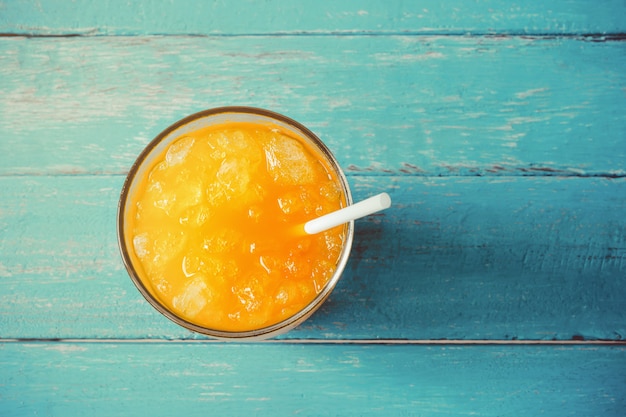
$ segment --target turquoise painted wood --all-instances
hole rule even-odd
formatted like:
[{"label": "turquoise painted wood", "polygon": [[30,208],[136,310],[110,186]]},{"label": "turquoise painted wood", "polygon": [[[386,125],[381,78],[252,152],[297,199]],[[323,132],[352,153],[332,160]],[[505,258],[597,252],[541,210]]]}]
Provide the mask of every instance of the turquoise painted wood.
[{"label": "turquoise painted wood", "polygon": [[0,159],[0,174],[124,174],[142,148],[165,127],[188,114],[211,107],[238,104],[269,108],[289,115],[312,129],[330,146],[350,175],[392,174],[425,175],[625,175],[626,99],[626,42],[590,42],[577,38],[375,36],[363,37],[272,36],[223,38],[171,37],[148,38],[106,37],[44,39],[0,38],[0,146],[1,153],[12,157]]},{"label": "turquoise painted wood", "polygon": [[[328,302],[306,323],[285,337],[300,339],[481,339],[570,340],[574,338],[622,340],[626,338],[625,284],[626,264],[626,179],[538,177],[455,177],[433,178],[354,176],[349,179],[356,200],[384,191],[391,195],[395,206],[380,215],[358,221],[352,256],[345,274]],[[5,338],[189,338],[193,335],[171,323],[145,303],[129,279],[121,263],[115,235],[115,209],[123,176],[99,176],[27,177],[0,177],[3,198],[0,203],[2,239],[0,243],[0,327]]]},{"label": "turquoise painted wood", "polygon": [[4,2],[0,11],[0,33],[47,35],[67,34],[94,35],[133,35],[156,34],[178,35],[294,33],[298,34],[355,33],[369,33],[380,34],[413,32],[457,34],[476,33],[495,33],[536,34],[591,33],[596,34],[623,33],[626,28],[626,6],[622,0],[604,0],[600,2],[588,0],[546,1],[536,0],[514,1],[499,0],[475,1],[452,0],[388,1],[337,1],[295,2],[287,0],[258,1],[248,0],[203,2],[190,0],[139,2],[116,0],[99,1],[77,0],[71,2],[22,0]]},{"label": "turquoise painted wood", "polygon": [[[621,0],[513,1],[275,1],[198,2],[178,0],[156,2],[19,0],[0,2],[0,415],[259,415],[622,416],[626,407],[626,104],[626,3]],[[133,286],[122,265],[116,245],[115,222],[117,199],[125,175],[140,150],[167,125],[197,110],[233,104],[263,107],[285,113],[313,129],[335,152],[358,199],[386,190],[395,201],[390,210],[357,222],[355,245],[346,272],[328,302],[305,324],[272,342],[243,345],[213,342],[175,326],[152,309]]]},{"label": "turquoise painted wood", "polygon": [[130,415],[139,410],[146,415],[237,415],[372,416],[377,415],[426,416],[509,416],[532,415],[622,417],[626,398],[626,380],[622,371],[626,366],[625,347],[514,346],[454,346],[257,344],[253,345],[96,343],[13,343],[0,346],[0,364],[4,372],[0,375],[0,414],[14,416],[45,415]]}]

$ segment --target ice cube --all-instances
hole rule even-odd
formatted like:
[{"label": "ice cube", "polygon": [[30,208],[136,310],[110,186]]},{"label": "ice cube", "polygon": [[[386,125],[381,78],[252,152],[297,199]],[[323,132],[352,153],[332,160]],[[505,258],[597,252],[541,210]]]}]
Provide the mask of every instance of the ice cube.
[{"label": "ice cube", "polygon": [[254,275],[238,281],[231,289],[232,292],[239,304],[238,310],[245,316],[248,321],[257,324],[262,324],[267,320],[268,306],[270,300],[265,298],[265,285],[263,277]]},{"label": "ice cube", "polygon": [[191,210],[195,207],[204,202],[205,185],[200,178],[190,178],[187,180],[172,180],[167,183],[155,183],[153,187],[149,190],[150,193],[148,198],[152,199],[154,207],[161,209],[168,216],[178,222],[185,223],[184,219],[190,215],[186,212]]},{"label": "ice cube", "polygon": [[227,131],[218,136],[217,141],[218,145],[224,149],[232,150],[237,151],[245,149],[250,146],[250,140],[243,132],[239,130],[233,131]]},{"label": "ice cube", "polygon": [[[216,287],[226,285],[226,281],[238,276],[239,272],[239,267],[234,259],[223,259],[218,255],[216,255],[201,253],[200,258],[200,263],[195,274],[191,275],[201,274],[210,277]],[[193,265],[189,264],[190,273],[193,269]]]},{"label": "ice cube", "polygon": [[174,205],[176,201],[176,194],[169,192],[162,192],[154,199],[153,203],[154,207],[156,207],[164,211],[168,216],[172,215]]},{"label": "ice cube", "polygon": [[162,271],[170,261],[179,255],[185,247],[187,239],[185,235],[182,231],[173,231],[160,229],[156,229],[150,233],[149,237],[151,249],[149,250],[150,256],[150,262],[146,262],[146,268],[155,271]]},{"label": "ice cube", "polygon": [[173,202],[174,196],[167,186],[166,175],[166,169],[162,169],[160,164],[152,169],[145,191],[145,208],[150,206],[158,208],[166,212]]},{"label": "ice cube", "polygon": [[287,259],[284,265],[285,268],[288,272],[293,273],[297,272],[298,270],[299,269],[297,264],[294,259],[290,258],[288,259]]},{"label": "ice cube", "polygon": [[201,179],[189,179],[189,180],[177,185],[176,189],[173,193],[173,203],[169,210],[168,214],[173,217],[179,218],[182,213],[189,210],[203,202],[204,198],[204,192],[205,186]]},{"label": "ice cube", "polygon": [[332,277],[336,268],[333,262],[323,260],[319,260],[314,267],[313,265],[311,276],[315,291],[319,293],[321,290]]},{"label": "ice cube", "polygon": [[195,139],[192,137],[187,136],[183,136],[170,145],[166,153],[166,161],[169,166],[173,166],[182,163],[187,155],[188,155],[194,143]]},{"label": "ice cube", "polygon": [[308,187],[300,186],[283,193],[277,200],[277,202],[279,207],[283,213],[288,215],[298,213],[305,213],[310,215],[315,213],[316,205],[313,203],[315,199],[306,188]]},{"label": "ice cube", "polygon": [[185,209],[179,218],[179,223],[190,227],[195,228],[202,226],[208,220],[210,215],[210,211],[208,207],[201,204]]},{"label": "ice cube", "polygon": [[302,298],[299,292],[300,290],[298,284],[294,282],[288,282],[280,286],[274,298],[275,299],[275,303],[281,313],[281,315],[285,317],[294,314],[298,309],[298,300]]},{"label": "ice cube", "polygon": [[202,249],[209,253],[214,253],[221,254],[230,251],[235,247],[237,243],[242,241],[242,237],[240,233],[232,229],[221,229],[215,231],[211,234],[206,236],[203,240]]},{"label": "ice cube", "polygon": [[315,294],[315,291],[313,287],[313,284],[305,283],[306,282],[301,282],[297,284],[297,291],[300,297],[304,299],[308,299],[312,298]]},{"label": "ice cube", "polygon": [[146,192],[148,195],[152,195],[157,196],[163,191],[163,186],[161,180],[151,177],[147,187],[146,188]]},{"label": "ice cube", "polygon": [[167,213],[174,202],[175,198],[175,194],[172,185],[170,184],[171,180],[167,177],[170,176],[169,170],[165,162],[161,162],[154,167],[149,174],[149,178],[145,193],[145,200],[152,206],[160,209]]},{"label": "ice cube", "polygon": [[274,181],[285,185],[310,184],[316,181],[316,169],[314,164],[317,163],[305,149],[306,148],[295,139],[284,135],[276,134],[269,142],[265,149],[266,163],[267,169]]},{"label": "ice cube", "polygon": [[294,192],[287,192],[277,199],[278,206],[283,213],[288,215],[296,213],[302,211],[304,207],[304,201],[300,198],[298,194]]},{"label": "ice cube", "polygon": [[320,185],[320,195],[328,202],[336,204],[341,198],[341,189],[337,183],[333,181],[326,181]]},{"label": "ice cube", "polygon": [[328,280],[325,280],[313,279],[313,286],[315,290],[316,294],[318,294],[321,292],[325,285],[327,281]]},{"label": "ice cube", "polygon": [[343,235],[327,231],[322,235],[324,240],[324,245],[327,251],[327,258],[330,262],[336,260],[340,253],[342,249],[343,245]]},{"label": "ice cube", "polygon": [[236,158],[225,158],[222,162],[216,174],[216,182],[210,185],[208,191],[210,200],[216,205],[223,204],[235,197],[243,195],[246,191],[250,183],[250,174],[248,165],[245,160]]},{"label": "ice cube", "polygon": [[233,290],[239,301],[247,312],[257,311],[261,304],[261,301],[257,297],[252,289],[248,287],[243,288],[237,288]]},{"label": "ice cube", "polygon": [[133,245],[135,253],[142,260],[146,258],[150,254],[148,247],[149,241],[148,234],[144,232],[133,237]]},{"label": "ice cube", "polygon": [[172,286],[168,280],[161,276],[157,276],[152,278],[153,287],[164,297],[167,298],[171,298],[171,290]]},{"label": "ice cube", "polygon": [[287,290],[281,287],[275,297],[275,301],[280,304],[284,305],[285,304],[289,301],[289,294]]},{"label": "ice cube", "polygon": [[284,261],[274,251],[280,247],[276,243],[269,239],[266,241],[256,241],[258,253],[264,253],[258,257],[257,269],[264,275],[270,275],[274,273],[279,273],[283,268]]},{"label": "ice cube", "polygon": [[169,167],[166,161],[161,161],[150,170],[149,177],[150,182],[147,189],[149,189],[155,184],[160,183],[167,175],[166,173]]},{"label": "ice cube", "polygon": [[303,257],[301,253],[297,255],[297,251],[292,250],[289,254],[289,257],[284,261],[283,266],[283,274],[287,275],[291,274],[293,276],[311,276],[311,264],[313,261],[308,257]]},{"label": "ice cube", "polygon": [[226,157],[226,153],[224,150],[220,149],[213,149],[209,154],[209,156],[213,159],[217,161],[221,161],[222,160]]},{"label": "ice cube", "polygon": [[176,295],[173,299],[173,307],[181,313],[187,316],[192,317],[196,316],[214,298],[215,294],[214,290],[208,286],[206,277],[202,275],[196,275],[192,280],[185,284],[181,292]]},{"label": "ice cube", "polygon": [[271,301],[267,301],[260,306],[262,307],[250,312],[248,312],[248,316],[247,321],[251,326],[258,327],[262,327],[269,324],[270,316],[272,309],[272,305]]},{"label": "ice cube", "polygon": [[263,156],[262,151],[257,138],[253,135],[249,135],[240,130],[228,130],[223,132],[222,132],[215,138],[213,140],[216,149],[221,149],[227,155],[237,156],[246,159],[252,163],[260,162]]}]

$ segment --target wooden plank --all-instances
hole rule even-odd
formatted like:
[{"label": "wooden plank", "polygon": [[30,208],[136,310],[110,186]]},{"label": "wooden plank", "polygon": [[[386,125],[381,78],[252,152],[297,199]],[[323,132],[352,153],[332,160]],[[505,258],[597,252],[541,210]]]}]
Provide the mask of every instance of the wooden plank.
[{"label": "wooden plank", "polygon": [[493,346],[395,346],[255,344],[248,345],[198,344],[69,343],[0,343],[0,414],[13,416],[38,415],[83,415],[86,411],[91,416],[126,415],[140,409],[146,415],[250,415],[265,416],[288,415],[317,415],[367,416],[371,415],[502,416],[538,415],[553,416],[622,416],[626,401],[626,380],[623,374],[626,364],[626,347]]},{"label": "wooden plank", "polygon": [[[292,338],[347,339],[512,339],[542,340],[599,339],[620,340],[626,338],[626,281],[626,199],[626,179],[535,177],[457,177],[355,176],[349,178],[356,200],[386,190],[395,201],[392,208],[378,215],[358,221],[352,255],[345,274],[329,300],[311,319],[285,337]],[[188,338],[193,336],[164,319],[144,301],[124,271],[116,244],[116,204],[123,177],[119,176],[0,177],[0,326],[3,338]]]},{"label": "wooden plank", "polygon": [[50,0],[38,0],[5,2],[0,12],[0,32],[43,35],[70,34],[96,35],[145,34],[251,34],[274,33],[403,33],[407,32],[430,33],[537,33],[541,34],[620,33],[626,29],[626,5],[621,0],[605,0],[601,2],[586,0],[553,1],[527,0],[512,3],[504,0],[472,2],[457,0],[442,2],[435,0],[422,0],[418,2],[384,1],[342,1],[292,2],[287,0],[257,1],[202,2],[185,0],[152,2],[148,3],[113,0],[100,1],[76,0],[70,3]]},{"label": "wooden plank", "polygon": [[626,42],[593,43],[578,39],[540,39],[500,37],[291,37],[152,38],[118,37],[42,39],[0,38],[0,175],[27,174],[124,173],[147,142],[174,121],[199,110],[224,105],[249,105],[277,110],[299,120],[320,135],[351,174],[467,175],[626,175],[626,120],[622,115],[626,104]]}]

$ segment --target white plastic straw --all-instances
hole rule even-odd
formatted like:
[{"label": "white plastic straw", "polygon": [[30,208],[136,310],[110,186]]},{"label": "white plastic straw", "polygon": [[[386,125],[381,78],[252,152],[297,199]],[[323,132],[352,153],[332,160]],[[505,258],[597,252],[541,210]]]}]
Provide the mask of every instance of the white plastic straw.
[{"label": "white plastic straw", "polygon": [[309,234],[316,234],[331,228],[385,209],[390,207],[391,203],[391,197],[386,193],[382,193],[352,205],[309,221],[304,226],[305,232]]}]

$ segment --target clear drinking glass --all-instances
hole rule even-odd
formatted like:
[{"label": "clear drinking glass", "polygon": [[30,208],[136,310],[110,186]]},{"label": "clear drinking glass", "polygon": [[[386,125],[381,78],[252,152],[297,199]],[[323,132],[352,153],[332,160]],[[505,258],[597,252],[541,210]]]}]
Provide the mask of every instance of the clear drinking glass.
[{"label": "clear drinking glass", "polygon": [[148,289],[137,256],[133,256],[132,238],[129,234],[128,217],[133,196],[142,185],[142,180],[148,173],[155,160],[178,138],[184,135],[212,125],[219,125],[227,122],[272,123],[302,139],[324,159],[325,165],[334,172],[340,190],[346,205],[352,204],[352,198],[347,180],[337,161],[330,151],[316,135],[299,123],[283,115],[263,109],[244,107],[221,107],[203,111],[189,116],[175,123],[166,129],[147,145],[132,166],[123,185],[118,208],[118,241],[124,264],[133,282],[145,299],[157,310],[172,321],[192,331],[225,340],[258,340],[277,336],[299,325],[312,315],[328,297],[336,285],[346,265],[351,249],[354,231],[354,222],[347,223],[344,227],[342,248],[333,275],[310,303],[295,313],[280,322],[256,329],[237,331],[214,329],[194,323],[177,313]]}]

